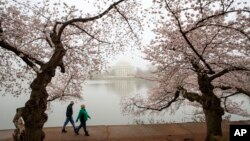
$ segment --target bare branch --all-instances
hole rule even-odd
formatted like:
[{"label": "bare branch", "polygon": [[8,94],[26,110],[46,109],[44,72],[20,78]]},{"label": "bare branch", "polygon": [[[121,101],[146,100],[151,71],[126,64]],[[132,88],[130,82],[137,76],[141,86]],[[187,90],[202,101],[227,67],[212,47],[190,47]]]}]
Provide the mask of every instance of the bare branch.
[{"label": "bare branch", "polygon": [[80,98],[78,96],[70,94],[64,94],[62,95],[55,96],[46,100],[48,101],[46,102],[51,102],[55,100],[60,99],[63,97],[69,97]]},{"label": "bare branch", "polygon": [[[225,11],[227,11],[233,3],[234,1],[235,0],[231,0],[230,4],[228,5]],[[224,7],[224,4],[223,5]]]},{"label": "bare branch", "polygon": [[218,88],[222,90],[229,90],[233,88],[229,86],[225,86],[221,85],[219,86],[214,86],[214,88]]},{"label": "bare branch", "polygon": [[149,110],[162,111],[162,110],[167,108],[170,107],[172,103],[176,102],[178,97],[179,97],[180,91],[176,91],[173,99],[170,101],[164,106],[160,108],[156,108],[144,106],[137,105],[135,102],[134,105],[135,106],[138,108],[141,108]]},{"label": "bare branch", "polygon": [[237,92],[231,94],[229,95],[219,97],[222,98],[226,99],[232,96],[239,94],[241,94],[241,93],[237,91]]},{"label": "bare branch", "polygon": [[221,0],[222,10],[225,11],[225,9],[224,0]]},{"label": "bare branch", "polygon": [[201,15],[203,16],[203,9],[201,0],[199,0],[199,6]]},{"label": "bare branch", "polygon": [[236,92],[234,93],[233,93],[229,95],[220,97],[220,98],[224,99],[224,103],[223,101],[224,107],[226,112],[230,112],[227,108],[226,102],[227,104],[227,98],[228,98],[235,95],[240,94],[240,92]]},{"label": "bare branch", "polygon": [[250,91],[245,90],[241,88],[236,88],[238,92],[246,95],[249,97],[250,97]]}]

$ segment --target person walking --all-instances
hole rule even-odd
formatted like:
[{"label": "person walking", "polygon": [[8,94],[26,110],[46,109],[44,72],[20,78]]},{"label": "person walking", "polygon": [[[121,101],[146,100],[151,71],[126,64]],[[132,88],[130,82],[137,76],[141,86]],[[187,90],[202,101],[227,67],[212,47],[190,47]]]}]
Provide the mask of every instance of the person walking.
[{"label": "person walking", "polygon": [[72,100],[68,106],[67,105],[66,115],[66,119],[63,126],[62,131],[62,133],[66,133],[67,131],[66,132],[65,128],[69,121],[71,123],[74,129],[74,132],[76,132],[76,129],[72,115],[73,115],[73,108],[72,108],[74,104],[74,103]]},{"label": "person walking", "polygon": [[82,103],[81,108],[79,112],[78,116],[76,120],[77,123],[80,118],[80,125],[79,126],[76,130],[76,134],[79,135],[79,131],[81,127],[83,127],[85,134],[85,136],[89,136],[89,134],[86,127],[86,121],[89,119],[87,118],[91,119],[91,118],[88,114],[85,108],[85,105],[83,104]]}]

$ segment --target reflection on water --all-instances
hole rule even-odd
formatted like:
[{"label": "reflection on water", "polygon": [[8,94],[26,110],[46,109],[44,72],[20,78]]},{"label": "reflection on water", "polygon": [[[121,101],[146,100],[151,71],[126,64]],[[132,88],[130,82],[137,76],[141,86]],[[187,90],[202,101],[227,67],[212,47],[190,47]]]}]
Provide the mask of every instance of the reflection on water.
[{"label": "reflection on water", "polygon": [[[192,121],[192,113],[193,107],[184,103],[182,107],[173,114],[169,112],[162,113],[162,112],[157,115],[143,115],[139,117],[134,117],[131,115],[124,115],[121,111],[120,100],[122,97],[135,95],[136,94],[146,94],[148,89],[154,85],[152,83],[144,80],[134,79],[130,79],[116,80],[88,80],[84,88],[83,93],[83,100],[76,101],[73,107],[74,115],[75,119],[77,115],[81,104],[84,103],[86,104],[86,108],[91,117],[87,124],[90,125],[111,125],[134,124],[147,123],[170,122],[183,122]],[[24,105],[24,104],[28,99],[29,95],[23,95],[18,98],[15,98],[11,96],[7,96],[1,97],[0,102],[0,129],[9,129],[14,128],[12,121],[15,113],[15,109]],[[69,101],[64,102],[55,101],[51,103],[51,110],[47,111],[49,118],[47,122],[45,123],[45,127],[58,126],[62,126],[65,119],[65,112]],[[241,119],[238,117],[234,117],[234,120]]]},{"label": "reflection on water", "polygon": [[146,80],[134,79],[125,79],[123,80],[106,80],[110,83],[107,83],[106,88],[107,86],[108,91],[111,91],[118,95],[119,97],[128,96],[137,92],[138,92],[143,89],[147,89],[151,87],[152,86],[152,82],[144,81]]}]

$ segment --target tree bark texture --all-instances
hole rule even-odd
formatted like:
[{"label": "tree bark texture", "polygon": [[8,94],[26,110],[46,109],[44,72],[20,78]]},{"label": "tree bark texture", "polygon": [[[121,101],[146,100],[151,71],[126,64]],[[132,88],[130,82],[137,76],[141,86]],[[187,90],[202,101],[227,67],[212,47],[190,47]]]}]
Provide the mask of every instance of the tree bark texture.
[{"label": "tree bark texture", "polygon": [[31,85],[32,92],[31,93],[30,98],[26,103],[23,111],[22,116],[25,122],[25,128],[24,141],[41,141],[45,138],[45,134],[42,129],[43,129],[44,124],[47,120],[47,115],[45,112],[47,108],[47,102],[48,94],[46,90],[46,88],[47,84],[51,82],[52,77],[54,77],[57,66],[62,62],[63,57],[65,54],[65,49],[64,49],[62,44],[59,40],[57,34],[52,34],[54,35],[51,35],[52,42],[53,42],[55,46],[55,50],[53,55],[50,60],[46,64],[41,67],[41,72],[37,73],[37,77],[34,80]]},{"label": "tree bark texture", "polygon": [[22,106],[21,108],[17,108],[16,111],[16,113],[13,119],[13,122],[16,128],[14,131],[13,136],[13,140],[15,141],[19,141],[19,140],[23,141],[25,128],[24,126],[25,126],[23,122],[22,117],[23,109],[24,109]]},{"label": "tree bark texture", "polygon": [[215,137],[220,136],[222,136],[222,128],[221,130],[222,117],[224,114],[224,110],[221,106],[221,102],[219,98],[214,94],[213,90],[214,88],[208,76],[206,75],[198,75],[198,81],[200,88],[199,88],[202,93],[201,100],[201,102],[205,116],[206,125],[207,131],[207,133],[205,141],[216,141]]},{"label": "tree bark texture", "polygon": [[213,97],[206,97],[206,101],[204,105],[203,106],[204,113],[205,115],[205,119],[206,123],[207,133],[205,141],[216,141],[215,138],[215,137],[220,136],[222,136],[222,129],[221,127],[222,117],[224,113],[224,111],[221,107],[220,104],[220,100],[215,96],[211,96]]}]

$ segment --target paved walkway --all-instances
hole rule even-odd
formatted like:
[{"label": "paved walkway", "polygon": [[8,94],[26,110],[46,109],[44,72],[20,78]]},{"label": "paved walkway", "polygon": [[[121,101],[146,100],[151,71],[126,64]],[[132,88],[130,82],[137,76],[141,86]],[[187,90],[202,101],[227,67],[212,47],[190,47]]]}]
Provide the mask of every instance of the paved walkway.
[{"label": "paved walkway", "polygon": [[[70,127],[67,128],[68,133],[61,133],[61,127],[45,128],[44,131],[46,132],[46,136],[45,141],[203,141],[205,137],[206,133],[206,128],[204,123],[174,123],[172,124],[162,124],[140,125],[123,125],[101,126],[89,126],[88,128],[90,135],[90,137],[84,136],[82,128],[79,135],[75,135],[72,128]],[[11,135],[14,130],[0,130],[0,141],[12,141]],[[223,122],[222,126],[223,132],[224,137],[228,140],[229,136],[229,122]],[[230,123],[231,124],[246,124],[250,125],[250,121],[243,121],[241,122],[234,122]]]}]

